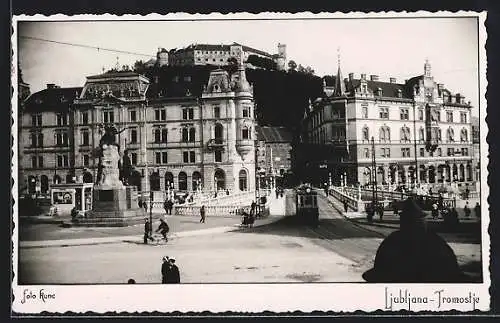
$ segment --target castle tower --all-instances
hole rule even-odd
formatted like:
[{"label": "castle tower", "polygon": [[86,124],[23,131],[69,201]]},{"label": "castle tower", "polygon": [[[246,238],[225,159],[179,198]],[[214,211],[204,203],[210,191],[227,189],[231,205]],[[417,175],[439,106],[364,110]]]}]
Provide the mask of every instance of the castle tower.
[{"label": "castle tower", "polygon": [[284,44],[278,43],[278,49],[277,62],[276,60],[278,70],[285,70],[286,64],[286,57],[287,59],[286,50],[286,44]]},{"label": "castle tower", "polygon": [[431,77],[431,66],[428,59],[426,59],[424,66],[424,76],[427,77]]},{"label": "castle tower", "polygon": [[159,48],[157,54],[157,61],[156,63],[159,67],[168,65],[168,51],[164,48]]}]

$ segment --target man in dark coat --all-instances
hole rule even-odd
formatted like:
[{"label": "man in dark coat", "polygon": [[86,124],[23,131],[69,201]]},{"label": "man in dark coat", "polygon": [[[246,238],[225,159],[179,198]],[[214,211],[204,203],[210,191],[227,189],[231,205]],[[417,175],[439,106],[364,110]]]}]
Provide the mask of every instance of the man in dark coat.
[{"label": "man in dark coat", "polygon": [[411,197],[404,202],[400,218],[400,230],[393,232],[382,242],[377,251],[373,268],[365,272],[362,276],[367,282],[384,283],[428,283],[467,282],[468,278],[459,268],[456,256],[451,248],[443,239],[433,232],[427,230],[424,219],[425,215]]},{"label": "man in dark coat", "polygon": [[152,225],[148,218],[145,218],[144,233],[144,244],[146,244],[149,242],[147,241],[152,239],[151,235],[152,229]]},{"label": "man in dark coat", "polygon": [[205,215],[206,217],[205,205],[202,205],[200,209],[200,214],[201,218],[200,219],[200,223],[205,223]]},{"label": "man in dark coat", "polygon": [[480,219],[481,217],[481,208],[479,202],[477,202],[474,209],[475,211],[475,216]]},{"label": "man in dark coat", "polygon": [[173,284],[177,284],[180,283],[180,273],[178,268],[176,264],[175,266],[175,258],[171,257],[169,259],[170,266],[169,273],[167,281],[167,283]]},{"label": "man in dark coat", "polygon": [[171,266],[168,255],[167,257],[166,255],[164,258],[163,256],[163,262],[161,268],[162,280],[162,284],[166,284],[169,283],[170,278],[171,274]]}]

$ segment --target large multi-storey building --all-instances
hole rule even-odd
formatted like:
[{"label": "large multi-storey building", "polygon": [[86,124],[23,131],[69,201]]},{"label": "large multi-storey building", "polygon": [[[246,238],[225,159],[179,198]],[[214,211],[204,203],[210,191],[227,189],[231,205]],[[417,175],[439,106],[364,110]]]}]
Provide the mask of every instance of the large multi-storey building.
[{"label": "large multi-storey building", "polygon": [[173,66],[213,65],[220,66],[224,66],[230,63],[229,59],[235,56],[239,49],[243,49],[243,58],[245,62],[251,54],[260,57],[270,59],[276,63],[278,70],[285,70],[286,66],[286,44],[278,44],[278,54],[270,54],[260,50],[234,43],[229,45],[219,44],[195,44],[179,49],[172,49],[168,51],[163,48],[159,48],[157,54],[157,58],[147,62],[148,67],[153,65],[162,66],[168,65]]},{"label": "large multi-storey building", "polygon": [[238,71],[232,75],[221,69],[212,71],[201,95],[195,98],[188,91],[184,97],[165,97],[157,93],[150,93],[150,82],[146,77],[130,71],[111,72],[88,77],[83,88],[57,88],[53,86],[34,94],[27,103],[28,107],[23,115],[22,151],[29,157],[24,160],[25,177],[42,183],[42,191],[48,191],[49,177],[54,182],[95,181],[98,161],[96,152],[102,133],[102,125],[113,124],[120,132],[117,137],[122,153],[126,152],[134,168],[129,182],[144,191],[150,190],[158,191],[170,188],[181,191],[194,191],[200,189],[207,191],[227,189],[235,192],[255,190],[255,131],[253,89],[246,79],[243,63],[243,50],[236,48],[234,52],[239,66]]},{"label": "large multi-storey building", "polygon": [[329,172],[336,183],[340,183],[341,178],[346,180],[348,184],[366,184],[376,180],[377,184],[410,184],[419,183],[433,185],[447,185],[452,182],[464,187],[474,182],[471,116],[471,104],[466,102],[461,94],[453,94],[432,77],[430,63],[426,61],[424,67],[424,74],[410,79],[402,83],[398,83],[395,78],[390,78],[389,82],[383,82],[374,74],[368,79],[364,73],[357,80],[352,73],[344,79],[339,65],[338,71],[333,84],[325,85],[325,96],[316,100],[311,106],[304,119],[303,141],[326,154],[316,154],[315,160],[309,159],[309,173],[322,177],[321,182],[326,181]]},{"label": "large multi-storey building", "polygon": [[258,170],[265,171],[266,174],[277,175],[283,174],[291,169],[292,134],[284,127],[256,126],[257,136],[257,166]]}]

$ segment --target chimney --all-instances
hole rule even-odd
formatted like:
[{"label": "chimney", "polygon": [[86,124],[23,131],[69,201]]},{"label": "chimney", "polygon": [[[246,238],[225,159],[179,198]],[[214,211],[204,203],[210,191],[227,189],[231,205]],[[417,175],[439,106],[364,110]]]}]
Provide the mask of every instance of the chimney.
[{"label": "chimney", "polygon": [[349,73],[348,75],[349,81],[352,81],[354,78],[354,73]]},{"label": "chimney", "polygon": [[366,80],[366,74],[361,74],[361,78],[362,80]]},{"label": "chimney", "polygon": [[390,79],[390,83],[396,83],[397,82],[396,78],[392,77]]},{"label": "chimney", "polygon": [[51,84],[47,84],[47,89],[55,89],[56,87],[57,86],[53,83],[49,83]]}]

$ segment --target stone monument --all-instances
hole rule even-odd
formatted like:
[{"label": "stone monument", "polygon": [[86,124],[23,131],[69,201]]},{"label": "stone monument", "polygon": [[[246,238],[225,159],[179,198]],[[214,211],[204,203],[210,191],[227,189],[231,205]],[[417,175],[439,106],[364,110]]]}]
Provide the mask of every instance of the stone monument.
[{"label": "stone monument", "polygon": [[100,153],[97,178],[93,190],[93,197],[92,210],[88,212],[84,218],[78,221],[78,225],[93,226],[125,226],[143,222],[145,211],[139,207],[137,188],[134,186],[127,186],[123,184],[129,181],[122,176],[120,157],[119,146],[115,141],[115,137],[118,132],[114,126],[106,126],[104,129],[104,134],[100,141],[99,148]]}]

